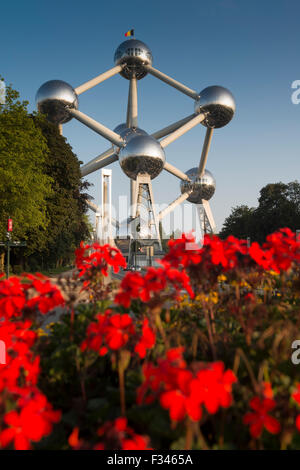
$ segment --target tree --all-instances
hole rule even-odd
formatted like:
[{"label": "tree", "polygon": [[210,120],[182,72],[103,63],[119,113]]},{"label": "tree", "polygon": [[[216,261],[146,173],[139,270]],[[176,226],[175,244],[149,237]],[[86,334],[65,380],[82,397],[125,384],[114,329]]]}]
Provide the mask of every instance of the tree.
[{"label": "tree", "polygon": [[226,218],[221,231],[219,235],[222,239],[230,235],[236,236],[236,237],[245,239],[253,234],[254,229],[253,224],[253,214],[255,210],[254,208],[250,208],[246,205],[240,205],[232,208],[232,212],[229,217]]},{"label": "tree", "polygon": [[249,237],[253,240],[263,242],[268,234],[272,233],[280,228],[287,227],[294,231],[300,228],[300,185],[298,181],[294,181],[287,184],[281,182],[266,185],[260,191],[259,204],[257,208],[250,208],[247,206],[238,206],[232,209],[232,213],[225,220],[220,236],[225,237],[229,235],[233,235],[240,238],[245,238]]},{"label": "tree", "polygon": [[28,102],[19,100],[19,93],[10,86],[7,86],[5,103],[0,105],[0,236],[1,240],[5,239],[8,216],[13,217],[14,227],[13,237],[20,240],[27,240],[27,253],[33,252],[38,246],[42,246],[46,241],[45,237],[39,237],[41,232],[46,233],[48,222],[46,210],[46,200],[52,193],[51,184],[53,180],[44,170],[44,166],[48,151],[46,140],[43,136],[41,130],[37,128],[27,111]]},{"label": "tree", "polygon": [[286,184],[281,182],[273,184],[268,184],[260,190],[259,205],[255,212],[255,216],[257,227],[256,240],[262,242],[268,234],[273,232],[282,227],[288,227],[294,231],[300,228],[300,185],[297,181]]},{"label": "tree", "polygon": [[43,116],[39,115],[34,117],[34,121],[36,126],[42,133],[46,140],[49,150],[45,164],[45,171],[52,179],[52,193],[47,199],[46,204],[49,221],[49,225],[47,231],[47,240],[46,244],[41,251],[32,258],[31,263],[34,259],[40,265],[51,267],[70,263],[73,256],[74,250],[79,244],[81,240],[86,239],[89,235],[89,227],[86,215],[87,209],[86,199],[87,195],[84,191],[89,187],[89,183],[81,180],[80,165],[79,161],[64,137],[60,135],[57,126],[49,123]]}]

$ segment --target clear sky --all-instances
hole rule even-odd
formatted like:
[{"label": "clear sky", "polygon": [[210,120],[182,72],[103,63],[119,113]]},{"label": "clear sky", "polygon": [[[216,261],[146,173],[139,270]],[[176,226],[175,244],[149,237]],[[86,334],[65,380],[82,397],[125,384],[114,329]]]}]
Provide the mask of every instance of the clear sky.
[{"label": "clear sky", "polygon": [[[229,125],[215,131],[207,166],[216,178],[217,188],[211,204],[219,230],[234,205],[245,204],[256,207],[259,190],[266,184],[280,181],[287,182],[300,178],[300,150],[299,141],[300,119],[300,105],[291,104],[292,82],[300,78],[299,55],[300,33],[300,3],[296,0],[185,0],[114,1],[88,0],[17,0],[1,4],[1,51],[0,74],[20,92],[22,98],[29,101],[29,111],[35,110],[35,93],[42,83],[51,79],[63,79],[75,87],[112,67],[114,51],[124,39],[124,32],[134,27],[136,38],[146,42],[153,52],[153,66],[198,91],[210,85],[221,85],[231,89],[238,107],[235,116]],[[150,133],[193,112],[193,101],[150,75],[138,82],[139,104],[139,125]],[[80,96],[80,110],[111,128],[125,120],[127,99],[128,81],[118,75]],[[167,160],[184,171],[198,165],[205,129],[201,124],[165,149]],[[80,160],[86,162],[109,147],[107,141],[75,120],[64,126],[64,133]],[[179,180],[164,172],[153,181],[155,197],[158,203],[170,202],[179,195]],[[110,166],[113,170],[113,190],[114,198],[129,191],[129,181],[116,163]],[[100,204],[100,171],[87,177],[94,185],[90,192]]]}]

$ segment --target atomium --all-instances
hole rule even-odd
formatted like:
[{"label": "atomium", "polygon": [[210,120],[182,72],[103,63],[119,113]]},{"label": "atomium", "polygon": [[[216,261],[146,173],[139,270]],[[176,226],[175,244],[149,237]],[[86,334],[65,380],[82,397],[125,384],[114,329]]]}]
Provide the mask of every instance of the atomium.
[{"label": "atomium", "polygon": [[[215,191],[216,183],[212,174],[205,168],[214,128],[220,128],[228,124],[234,116],[236,106],[234,98],[230,91],[220,86],[209,86],[199,93],[156,69],[152,67],[152,52],[146,44],[136,39],[129,39],[119,45],[114,56],[115,66],[74,89],[64,81],[54,80],[44,83],[37,92],[36,98],[38,110],[46,115],[50,121],[56,124],[63,124],[74,118],[108,140],[113,145],[81,167],[81,175],[85,176],[118,161],[122,170],[130,179],[130,214],[124,227],[130,227],[130,239],[142,239],[145,245],[155,239],[161,245],[159,223],[168,214],[185,201],[195,204],[199,219],[202,235],[208,230],[214,232],[216,228],[209,203]],[[194,103],[194,113],[168,125],[150,135],[144,130],[138,127],[138,81],[147,75],[148,73],[192,99]],[[78,110],[78,95],[118,74],[129,80],[128,101],[126,122],[115,127],[114,131]],[[165,151],[166,147],[200,123],[207,128],[203,144],[199,165],[184,173],[169,162],[166,162]],[[156,214],[151,180],[157,177],[164,170],[181,180],[181,194],[163,210]],[[106,205],[109,185],[106,180],[102,185],[102,203]],[[143,203],[148,215],[147,221],[141,216]],[[102,227],[110,219],[105,217],[106,211],[102,211]],[[104,177],[109,178],[108,174]],[[138,225],[141,229],[137,230]]]},{"label": "atomium", "polygon": [[189,191],[193,191],[192,192],[187,199],[190,202],[196,204],[201,204],[203,199],[207,201],[211,199],[215,192],[216,187],[216,183],[215,179],[210,171],[206,170],[205,171],[202,177],[198,177],[198,166],[187,171],[186,174],[189,177],[190,181],[182,181],[180,185],[181,193],[185,193]]},{"label": "atomium", "polygon": [[49,121],[55,124],[62,124],[66,123],[72,119],[72,117],[68,111],[68,108],[74,109],[78,109],[78,98],[76,93],[72,86],[61,80],[51,80],[44,83],[37,92],[36,97],[36,102],[37,108],[41,113],[46,114]]},{"label": "atomium", "polygon": [[195,113],[208,113],[202,124],[207,127],[212,128],[220,128],[228,124],[231,120],[235,112],[236,107],[234,98],[230,91],[223,87],[219,86],[209,86],[199,93],[199,99],[196,100],[195,105]]},{"label": "atomium", "polygon": [[165,153],[159,142],[157,140],[146,134],[137,133],[133,136],[130,132],[128,140],[125,136],[126,145],[120,149],[119,158],[120,165],[125,174],[130,178],[135,180],[139,174],[148,174],[152,180],[153,179],[158,176],[163,169],[165,161]]},{"label": "atomium", "polygon": [[152,60],[153,60],[151,51],[146,44],[139,40],[133,39],[129,39],[120,44],[117,49],[115,53],[114,58],[115,65],[123,65],[123,69],[120,73],[124,78],[129,79],[135,77],[138,81],[147,75],[147,71],[144,67],[144,65],[152,65]]}]

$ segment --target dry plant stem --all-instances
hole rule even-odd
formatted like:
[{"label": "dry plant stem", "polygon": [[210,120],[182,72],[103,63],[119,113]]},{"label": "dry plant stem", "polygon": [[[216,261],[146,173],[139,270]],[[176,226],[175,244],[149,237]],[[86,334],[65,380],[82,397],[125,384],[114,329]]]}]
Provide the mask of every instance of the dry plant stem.
[{"label": "dry plant stem", "polygon": [[126,415],[125,393],[124,371],[124,370],[121,359],[119,356],[118,363],[118,367],[119,383],[120,397],[121,415],[124,416]]},{"label": "dry plant stem", "polygon": [[164,342],[166,347],[168,348],[169,347],[169,343],[167,338],[161,321],[160,312],[159,313],[155,313],[155,322],[158,329]]},{"label": "dry plant stem", "polygon": [[226,414],[226,410],[224,409],[222,410],[221,421],[221,430],[219,438],[219,446],[222,447],[224,443],[224,432],[225,424]]},{"label": "dry plant stem", "polygon": [[212,324],[212,331],[214,335],[216,334],[215,319],[214,311],[212,307],[209,308]]},{"label": "dry plant stem", "polygon": [[195,332],[192,339],[192,353],[194,361],[196,359],[198,344],[198,334],[199,333]]},{"label": "dry plant stem", "polygon": [[193,443],[194,430],[193,429],[193,424],[189,418],[187,418],[186,423],[186,437],[185,446],[185,450],[191,450]]},{"label": "dry plant stem", "polygon": [[253,388],[255,393],[258,393],[259,389],[259,387],[254,375],[251,365],[244,352],[242,349],[238,348],[236,351],[234,362],[233,369],[234,374],[237,376],[238,369],[240,364],[240,358],[242,358],[247,369],[252,383]]},{"label": "dry plant stem", "polygon": [[79,377],[80,384],[82,397],[84,403],[86,403],[87,399],[86,398],[86,393],[84,375],[84,371],[83,373],[78,362],[78,358],[76,357],[75,361],[76,363],[76,367]]},{"label": "dry plant stem", "polygon": [[209,315],[206,309],[204,309],[204,313],[207,326],[208,330],[209,340],[212,352],[213,358],[215,361],[217,358],[216,349],[215,347],[211,326]]},{"label": "dry plant stem", "polygon": [[201,430],[200,424],[196,423],[193,423],[194,427],[194,430],[200,444],[202,449],[207,450],[209,450],[209,447],[205,439]]}]

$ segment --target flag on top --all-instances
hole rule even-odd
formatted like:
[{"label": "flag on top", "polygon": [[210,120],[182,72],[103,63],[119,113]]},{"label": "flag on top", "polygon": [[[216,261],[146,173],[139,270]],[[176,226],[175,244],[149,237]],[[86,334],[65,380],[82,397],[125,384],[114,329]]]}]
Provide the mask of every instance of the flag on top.
[{"label": "flag on top", "polygon": [[125,37],[129,37],[134,36],[134,29],[130,29],[132,30],[128,30],[125,34]]}]

